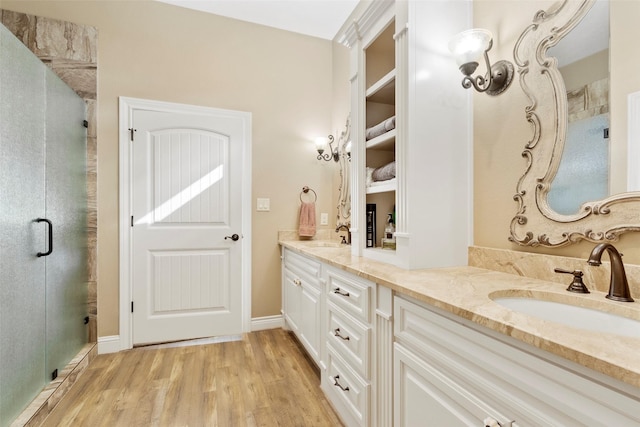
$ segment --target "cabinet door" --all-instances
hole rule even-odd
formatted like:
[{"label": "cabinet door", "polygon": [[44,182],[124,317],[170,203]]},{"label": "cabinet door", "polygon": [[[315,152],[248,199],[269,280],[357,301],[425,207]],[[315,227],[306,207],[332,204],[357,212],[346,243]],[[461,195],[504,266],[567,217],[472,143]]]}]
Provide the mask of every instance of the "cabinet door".
[{"label": "cabinet door", "polygon": [[300,288],[301,331],[300,332],[300,338],[312,358],[317,362],[320,360],[320,343],[321,329],[320,290],[303,282]]},{"label": "cabinet door", "polygon": [[424,425],[427,419],[429,425],[440,426],[483,426],[486,418],[492,418],[504,425],[516,426],[518,424],[509,424],[510,420],[505,417],[453,381],[443,372],[401,345],[396,344],[394,350],[394,426],[413,426]]},{"label": "cabinet door", "polygon": [[284,267],[283,274],[283,293],[284,297],[283,306],[283,314],[288,327],[297,334],[300,328],[300,316],[301,312],[300,301],[300,289],[301,283],[299,278],[292,272],[288,269]]}]

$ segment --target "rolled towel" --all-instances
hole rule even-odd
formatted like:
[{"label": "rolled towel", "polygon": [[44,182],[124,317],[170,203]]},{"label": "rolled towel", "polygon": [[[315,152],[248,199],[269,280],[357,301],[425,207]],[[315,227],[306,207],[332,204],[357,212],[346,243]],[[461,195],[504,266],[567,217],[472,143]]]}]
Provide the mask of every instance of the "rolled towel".
[{"label": "rolled towel", "polygon": [[375,169],[372,173],[372,177],[373,181],[384,181],[392,179],[396,177],[396,162],[394,161]]},{"label": "rolled towel", "polygon": [[370,140],[391,130],[395,128],[395,116],[393,116],[369,128],[367,128],[365,134],[366,140]]},{"label": "rolled towel", "polygon": [[395,128],[395,124],[396,120],[395,116],[392,117],[384,121],[384,125],[386,132]]},{"label": "rolled towel", "polygon": [[300,209],[299,226],[299,236],[304,237],[313,237],[316,233],[316,221],[315,214],[316,208],[314,202],[303,202]]},{"label": "rolled towel", "polygon": [[373,182],[373,173],[375,169],[375,168],[370,167],[366,167],[366,179],[365,186],[370,186]]}]

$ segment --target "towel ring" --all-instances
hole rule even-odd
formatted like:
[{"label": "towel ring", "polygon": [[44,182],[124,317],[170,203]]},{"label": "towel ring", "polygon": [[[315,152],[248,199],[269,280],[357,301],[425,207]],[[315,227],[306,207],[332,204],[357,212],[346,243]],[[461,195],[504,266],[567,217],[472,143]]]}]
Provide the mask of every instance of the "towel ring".
[{"label": "towel ring", "polygon": [[300,201],[303,202],[304,202],[302,198],[303,193],[306,194],[310,193],[308,192],[310,191],[313,193],[314,197],[313,203],[317,201],[317,195],[315,191],[307,186],[305,186],[302,188],[302,192],[300,194]]}]

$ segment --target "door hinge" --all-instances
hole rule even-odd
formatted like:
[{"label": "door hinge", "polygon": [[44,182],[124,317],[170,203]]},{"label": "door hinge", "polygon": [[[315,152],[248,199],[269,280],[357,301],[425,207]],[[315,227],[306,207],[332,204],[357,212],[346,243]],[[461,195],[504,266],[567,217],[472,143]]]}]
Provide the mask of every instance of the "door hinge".
[{"label": "door hinge", "polygon": [[135,312],[134,311],[134,303],[135,302],[131,301],[131,313]]},{"label": "door hinge", "polygon": [[134,218],[135,217],[131,216],[131,227],[135,226],[134,225]]},{"label": "door hinge", "polygon": [[138,131],[136,130],[138,129],[130,128],[128,130],[130,134],[130,139],[132,143],[134,140],[134,132]]}]

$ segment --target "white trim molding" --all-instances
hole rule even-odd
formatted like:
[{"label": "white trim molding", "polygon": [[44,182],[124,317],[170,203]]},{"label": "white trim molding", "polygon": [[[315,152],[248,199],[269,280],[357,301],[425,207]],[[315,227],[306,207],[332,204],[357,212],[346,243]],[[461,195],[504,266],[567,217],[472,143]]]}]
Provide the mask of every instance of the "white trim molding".
[{"label": "white trim molding", "polygon": [[124,350],[133,348],[133,340],[131,304],[132,286],[130,261],[131,255],[131,229],[129,225],[131,213],[131,174],[132,162],[130,138],[128,129],[132,127],[133,114],[134,110],[140,110],[201,115],[218,115],[222,113],[242,118],[244,123],[244,135],[242,160],[243,164],[242,201],[242,233],[244,242],[242,253],[242,332],[248,332],[252,329],[251,308],[251,243],[252,239],[251,226],[251,127],[251,113],[199,106],[125,97],[120,96],[119,101],[119,233],[120,238],[119,279],[120,284],[119,315],[119,338],[103,337],[100,342],[104,341],[105,352]]},{"label": "white trim molding", "polygon": [[282,328],[284,327],[284,320],[282,315],[274,315],[272,316],[267,316],[255,318],[252,318],[251,331],[257,331]]},{"label": "white trim molding", "polygon": [[640,191],[640,103],[640,91],[628,94],[628,151],[627,155],[628,161],[627,175],[628,179],[627,184],[627,191]]},{"label": "white trim molding", "polygon": [[124,349],[122,345],[121,340],[119,335],[114,335],[110,336],[98,337],[98,354],[104,354],[115,353],[120,351]]},{"label": "white trim molding", "polygon": [[[251,319],[251,332],[275,329],[284,328],[284,319],[282,315],[274,315],[270,316],[265,316]],[[110,336],[98,337],[98,354],[104,354],[115,353],[132,348],[124,345],[119,335],[114,335]]]}]

